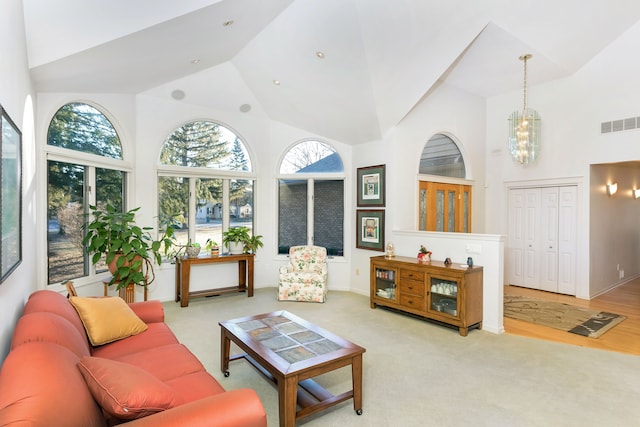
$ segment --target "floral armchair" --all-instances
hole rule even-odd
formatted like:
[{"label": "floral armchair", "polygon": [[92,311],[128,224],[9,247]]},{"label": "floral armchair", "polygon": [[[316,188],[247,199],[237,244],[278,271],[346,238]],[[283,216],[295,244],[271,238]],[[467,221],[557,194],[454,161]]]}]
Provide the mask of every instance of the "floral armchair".
[{"label": "floral armchair", "polygon": [[327,255],[326,248],[317,246],[291,246],[289,254],[289,265],[280,267],[279,273],[278,294],[278,300],[282,301],[287,300],[291,301],[322,302],[326,301],[327,289]]}]

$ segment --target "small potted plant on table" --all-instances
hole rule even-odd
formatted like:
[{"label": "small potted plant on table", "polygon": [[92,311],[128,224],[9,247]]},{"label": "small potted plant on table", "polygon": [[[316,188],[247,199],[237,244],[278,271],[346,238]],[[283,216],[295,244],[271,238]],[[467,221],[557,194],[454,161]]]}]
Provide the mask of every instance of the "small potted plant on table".
[{"label": "small potted plant on table", "polygon": [[425,246],[421,245],[418,253],[417,256],[419,262],[426,262],[431,261],[431,258],[432,252],[427,250]]},{"label": "small potted plant on table", "polygon": [[219,254],[219,248],[218,243],[211,239],[207,239],[205,246],[205,250],[208,250],[212,256],[218,256]]}]

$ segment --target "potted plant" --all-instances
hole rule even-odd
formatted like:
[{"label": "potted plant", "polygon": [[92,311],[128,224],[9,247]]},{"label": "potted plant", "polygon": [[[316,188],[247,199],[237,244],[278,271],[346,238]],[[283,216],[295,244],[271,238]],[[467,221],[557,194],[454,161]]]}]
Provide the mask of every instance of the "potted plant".
[{"label": "potted plant", "polygon": [[258,248],[260,248],[264,246],[262,240],[261,240],[263,236],[261,235],[256,235],[252,236],[245,242],[243,250],[244,250],[244,253],[251,253],[255,254],[256,253]]},{"label": "potted plant", "polygon": [[155,278],[151,261],[155,260],[159,266],[162,261],[162,254],[166,255],[175,242],[173,225],[167,224],[165,229],[157,240],[153,239],[149,231],[153,227],[141,227],[135,224],[135,216],[140,207],[124,212],[119,212],[110,204],[103,210],[95,206],[90,206],[92,220],[85,223],[82,227],[86,234],[82,241],[88,254],[92,254],[91,262],[95,265],[104,257],[107,265],[112,275],[109,285],[117,283],[117,290],[136,284],[145,286],[153,282]]},{"label": "potted plant", "polygon": [[198,256],[200,252],[201,246],[198,242],[192,243],[190,240],[185,247],[185,249],[186,253],[189,258],[194,258]]},{"label": "potted plant", "polygon": [[223,237],[222,241],[224,245],[228,247],[231,254],[242,254],[244,251],[244,247],[251,237],[249,233],[249,229],[245,226],[236,227],[230,228],[223,233]]},{"label": "potted plant", "polygon": [[205,246],[205,250],[206,250],[210,251],[211,255],[218,255],[219,253],[219,248],[218,243],[213,240],[209,238],[206,242]]},{"label": "potted plant", "polygon": [[427,250],[425,246],[421,244],[419,252],[417,255],[418,261],[423,262],[431,261],[431,256],[432,252]]}]

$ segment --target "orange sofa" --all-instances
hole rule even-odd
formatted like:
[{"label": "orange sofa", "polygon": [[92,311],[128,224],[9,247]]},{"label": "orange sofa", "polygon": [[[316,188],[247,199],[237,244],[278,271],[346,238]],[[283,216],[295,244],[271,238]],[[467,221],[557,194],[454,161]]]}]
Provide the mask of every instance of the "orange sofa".
[{"label": "orange sofa", "polygon": [[[82,320],[69,300],[59,293],[44,290],[33,293],[28,300],[14,332],[10,351],[0,370],[0,426],[93,427],[126,423],[131,426],[170,426],[263,427],[267,426],[265,410],[255,391],[250,389],[227,391],[207,372],[201,363],[175,336],[165,323],[162,305],[157,301],[139,302],[128,305],[146,325],[146,331],[99,346],[92,346],[88,338]],[[113,408],[105,409],[104,398],[121,410],[122,416],[112,414]]]}]

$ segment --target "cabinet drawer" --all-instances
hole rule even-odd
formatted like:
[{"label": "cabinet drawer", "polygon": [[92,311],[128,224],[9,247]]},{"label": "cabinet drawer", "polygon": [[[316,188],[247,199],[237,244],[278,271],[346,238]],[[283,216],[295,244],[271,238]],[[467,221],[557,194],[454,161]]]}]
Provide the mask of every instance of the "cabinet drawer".
[{"label": "cabinet drawer", "polygon": [[424,297],[412,295],[406,295],[400,294],[400,304],[405,307],[424,311],[426,307],[426,300]]},{"label": "cabinet drawer", "polygon": [[401,271],[400,269],[400,280],[404,279],[413,280],[424,282],[425,278],[425,273],[422,271],[406,270],[402,269]]},{"label": "cabinet drawer", "polygon": [[421,282],[413,280],[402,280],[399,286],[401,295],[409,294],[418,296],[423,297],[425,296],[425,286],[424,282]]}]

